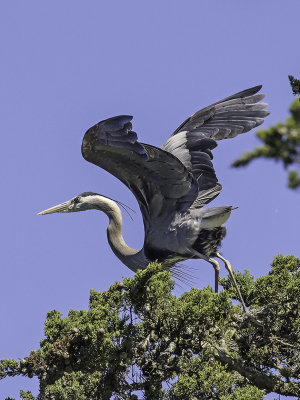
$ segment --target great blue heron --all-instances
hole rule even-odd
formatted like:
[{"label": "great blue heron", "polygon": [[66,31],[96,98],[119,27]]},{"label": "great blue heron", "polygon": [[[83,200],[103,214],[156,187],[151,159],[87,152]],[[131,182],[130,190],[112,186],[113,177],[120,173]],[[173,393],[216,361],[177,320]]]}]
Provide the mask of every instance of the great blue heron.
[{"label": "great blue heron", "polygon": [[213,257],[222,259],[234,283],[244,310],[247,310],[233,274],[230,263],[219,254],[218,249],[226,232],[224,225],[234,207],[228,206],[209,208],[202,208],[220,194],[222,188],[218,181],[213,167],[211,150],[217,146],[216,140],[231,138],[248,131],[262,124],[269,112],[264,109],[268,104],[258,102],[264,98],[264,94],[256,94],[262,86],[256,86],[233,95],[215,103],[197,112],[181,124],[164,144],[160,148],[138,142],[136,133],[132,131],[131,116],[123,115],[104,120],[90,128],[84,135],[82,146],[82,155],[88,161],[106,170],[122,181],[133,193],[139,204],[143,218],[145,234],[144,245],[141,250],[132,249],[125,243],[122,233],[122,213],[116,202],[106,196],[91,192],[85,192],[63,203],[39,213],[40,215],[58,212],[74,212],[95,209],[103,211],[109,217],[109,224],[107,230],[108,241],[115,255],[129,268],[133,271],[146,268],[149,263],[158,260],[162,267],[172,269],[180,261],[193,258],[206,260],[215,268],[215,291],[218,292],[219,264]]}]

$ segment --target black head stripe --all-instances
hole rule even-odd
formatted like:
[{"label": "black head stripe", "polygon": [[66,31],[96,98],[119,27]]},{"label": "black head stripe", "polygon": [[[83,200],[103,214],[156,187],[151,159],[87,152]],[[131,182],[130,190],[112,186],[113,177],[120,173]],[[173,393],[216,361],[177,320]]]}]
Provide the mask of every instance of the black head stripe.
[{"label": "black head stripe", "polygon": [[99,196],[99,194],[94,192],[84,192],[79,195],[81,197],[95,196],[95,195]]}]

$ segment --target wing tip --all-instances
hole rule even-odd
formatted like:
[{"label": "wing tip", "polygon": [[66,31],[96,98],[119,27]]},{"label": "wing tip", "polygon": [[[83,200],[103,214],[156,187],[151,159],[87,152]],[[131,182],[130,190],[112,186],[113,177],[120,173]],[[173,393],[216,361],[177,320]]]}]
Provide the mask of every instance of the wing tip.
[{"label": "wing tip", "polygon": [[[261,90],[263,86],[261,85],[258,85],[251,87],[235,94],[235,95],[229,97],[240,97],[240,98],[253,96]],[[260,94],[264,96],[266,95],[262,94]]]},{"label": "wing tip", "polygon": [[115,122],[121,123],[125,123],[123,124],[130,122],[133,118],[133,116],[127,115],[120,115],[112,117],[111,117],[107,119],[101,121],[97,124],[100,125],[100,124],[102,125]]}]

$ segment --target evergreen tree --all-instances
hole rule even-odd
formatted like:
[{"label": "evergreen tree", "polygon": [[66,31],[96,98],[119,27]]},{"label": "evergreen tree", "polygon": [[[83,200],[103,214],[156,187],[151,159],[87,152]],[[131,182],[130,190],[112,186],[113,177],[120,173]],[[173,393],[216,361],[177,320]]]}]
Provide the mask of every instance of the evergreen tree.
[{"label": "evergreen tree", "polygon": [[292,89],[294,95],[300,94],[300,80],[297,79],[290,75],[288,76]]},{"label": "evergreen tree", "polygon": [[[48,312],[45,324],[45,337],[40,343],[40,347],[22,360],[0,360],[0,377],[20,375],[39,378],[40,386],[39,400],[98,400],[119,399],[184,400],[209,399],[228,400],[263,399],[265,394],[271,392],[293,396],[300,396],[300,320],[299,316],[300,296],[300,260],[295,257],[278,255],[274,259],[269,274],[255,280],[247,271],[235,275],[250,313],[242,313],[241,307],[232,303],[231,299],[238,299],[230,280],[222,277],[221,282],[224,290],[216,295],[211,288],[193,289],[177,297],[172,294],[174,284],[169,273],[154,264],[121,282],[117,282],[103,293],[91,289],[89,310],[71,310],[66,318],[55,310]],[[32,393],[20,391],[21,399],[34,400]]]},{"label": "evergreen tree", "polygon": [[[240,167],[245,166],[255,159],[260,158],[270,158],[277,161],[282,161],[284,168],[289,169],[288,184],[290,188],[295,189],[300,187],[300,176],[298,171],[300,164],[300,104],[299,100],[295,100],[290,107],[291,116],[287,118],[285,124],[280,122],[275,125],[267,129],[257,131],[256,136],[263,142],[262,146],[254,148],[253,151],[244,153],[241,157],[234,161],[232,165],[234,167]],[[290,169],[291,166],[294,166],[298,169]]]}]

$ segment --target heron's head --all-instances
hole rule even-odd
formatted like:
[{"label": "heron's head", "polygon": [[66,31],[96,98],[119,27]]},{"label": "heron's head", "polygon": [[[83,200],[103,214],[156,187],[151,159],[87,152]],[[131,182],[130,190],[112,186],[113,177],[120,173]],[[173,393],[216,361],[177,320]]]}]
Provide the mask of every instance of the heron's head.
[{"label": "heron's head", "polygon": [[106,211],[105,208],[112,200],[102,195],[96,193],[90,192],[84,192],[67,201],[45,210],[38,213],[38,215],[41,215],[53,213],[62,213],[83,211],[91,209],[98,209],[102,211]]}]

